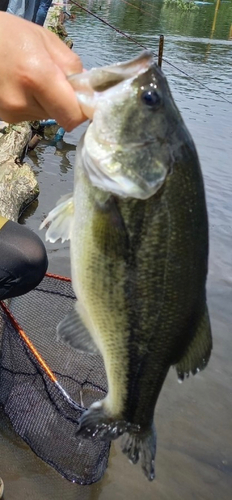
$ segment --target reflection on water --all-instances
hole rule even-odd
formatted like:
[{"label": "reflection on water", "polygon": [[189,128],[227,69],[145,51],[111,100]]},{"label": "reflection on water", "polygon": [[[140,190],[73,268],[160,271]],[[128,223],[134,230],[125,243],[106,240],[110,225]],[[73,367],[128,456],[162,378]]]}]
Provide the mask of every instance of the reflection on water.
[{"label": "reflection on water", "polygon": [[[131,466],[119,451],[119,443],[113,444],[109,468],[101,484],[83,488],[69,484],[34,456],[22,442],[12,432],[2,418],[0,444],[5,460],[0,466],[0,474],[6,481],[6,500],[15,499],[16,490],[18,500],[29,498],[36,500],[71,499],[121,499],[194,500],[230,500],[232,488],[232,452],[231,431],[232,400],[231,387],[232,378],[231,355],[232,351],[231,338],[232,259],[231,254],[232,228],[232,105],[222,99],[223,95],[232,103],[232,2],[221,2],[215,19],[216,2],[203,4],[191,13],[167,7],[163,1],[141,0],[91,0],[82,2],[85,6],[146,46],[157,52],[158,37],[161,33],[165,35],[165,59],[194,77],[199,83],[164,62],[163,69],[168,78],[176,102],[194,138],[201,162],[206,188],[210,227],[210,253],[208,293],[214,338],[214,351],[209,365],[205,371],[179,385],[174,370],[170,371],[158,403],[156,418],[158,441],[156,465],[157,479],[152,485],[145,480],[139,467]],[[64,141],[54,145],[43,140],[30,155],[30,161],[38,177],[41,192],[37,209],[26,213],[25,223],[37,231],[41,221],[60,196],[72,190],[75,144],[87,125],[82,126],[64,137]],[[136,56],[140,48],[86,13],[77,9],[76,18],[66,23],[66,28],[74,43],[74,49],[81,57],[86,68],[107,64]],[[51,271],[69,275],[68,245],[47,244]],[[221,95],[215,95],[199,84],[206,85]]]}]

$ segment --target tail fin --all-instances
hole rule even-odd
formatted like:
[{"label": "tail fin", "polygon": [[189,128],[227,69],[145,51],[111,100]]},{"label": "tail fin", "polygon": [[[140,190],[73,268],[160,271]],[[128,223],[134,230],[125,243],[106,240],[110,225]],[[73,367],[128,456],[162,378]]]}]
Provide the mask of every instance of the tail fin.
[{"label": "tail fin", "polygon": [[151,428],[149,433],[145,435],[139,434],[126,433],[122,438],[121,444],[123,453],[127,455],[128,459],[135,465],[141,459],[141,466],[143,471],[145,475],[148,479],[150,481],[154,480],[155,476],[154,462],[155,458],[156,450],[156,433],[154,423]]},{"label": "tail fin", "polygon": [[101,401],[92,404],[90,408],[84,412],[79,421],[79,428],[77,434],[87,439],[97,437],[104,441],[109,441],[119,438],[123,433],[122,444],[122,452],[127,455],[128,459],[135,465],[140,459],[142,468],[146,477],[151,481],[155,478],[154,463],[156,448],[156,434],[154,424],[146,433],[142,432],[139,425],[134,425],[122,420],[115,420],[109,417],[105,411],[104,406]]}]

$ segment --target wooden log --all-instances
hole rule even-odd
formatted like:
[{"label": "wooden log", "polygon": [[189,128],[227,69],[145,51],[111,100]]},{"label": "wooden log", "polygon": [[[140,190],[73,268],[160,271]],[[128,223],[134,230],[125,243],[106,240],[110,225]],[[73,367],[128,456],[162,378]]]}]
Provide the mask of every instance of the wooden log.
[{"label": "wooden log", "polygon": [[22,166],[17,165],[14,161],[10,160],[0,167],[0,211],[1,215],[16,222],[20,215],[29,204],[38,197],[39,189],[38,184],[30,166],[26,163],[22,164]]},{"label": "wooden log", "polygon": [[21,157],[25,148],[31,137],[31,128],[28,122],[24,122],[16,125],[10,125],[5,129],[5,133],[0,135],[0,211],[1,215],[14,221],[17,221],[19,216],[28,204],[38,197],[39,191],[38,183],[30,166],[26,163],[20,163],[17,159]]},{"label": "wooden log", "polygon": [[16,156],[21,157],[26,144],[28,143],[31,137],[31,128],[28,122],[23,122],[16,125],[9,125],[4,129],[4,133],[0,134],[0,166],[7,161],[14,160]]}]

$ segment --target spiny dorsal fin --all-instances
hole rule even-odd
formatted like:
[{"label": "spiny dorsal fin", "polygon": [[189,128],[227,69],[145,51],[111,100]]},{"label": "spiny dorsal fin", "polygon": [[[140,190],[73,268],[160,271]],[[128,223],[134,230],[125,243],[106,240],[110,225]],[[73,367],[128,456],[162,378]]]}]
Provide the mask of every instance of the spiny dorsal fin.
[{"label": "spiny dorsal fin", "polygon": [[207,306],[206,305],[205,311],[200,320],[194,336],[191,342],[187,348],[181,360],[175,365],[179,381],[183,381],[184,377],[189,375],[189,373],[195,374],[205,368],[209,360],[212,348],[212,339],[210,323]]},{"label": "spiny dorsal fin", "polygon": [[62,244],[65,240],[69,240],[71,235],[71,226],[73,218],[74,210],[73,198],[72,194],[68,194],[61,197],[56,206],[48,215],[45,220],[41,224],[39,229],[43,228],[50,222],[52,223],[46,232],[45,240],[53,243],[60,239],[62,240]]},{"label": "spiny dorsal fin", "polygon": [[98,349],[86,327],[85,327],[77,309],[78,307],[77,302],[75,306],[64,318],[57,327],[57,339],[67,344],[76,349],[86,352],[99,354]]}]

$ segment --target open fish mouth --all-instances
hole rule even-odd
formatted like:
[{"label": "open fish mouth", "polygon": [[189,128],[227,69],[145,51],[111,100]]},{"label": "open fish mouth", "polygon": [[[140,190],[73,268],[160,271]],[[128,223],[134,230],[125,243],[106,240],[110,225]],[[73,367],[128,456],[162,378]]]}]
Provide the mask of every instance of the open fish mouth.
[{"label": "open fish mouth", "polygon": [[104,98],[106,92],[120,84],[126,81],[132,81],[132,80],[148,70],[154,62],[153,57],[153,53],[150,51],[144,51],[137,57],[129,62],[117,63],[113,65],[100,68],[92,68],[91,70],[78,74],[74,74],[66,77],[76,93],[77,98],[85,115],[91,120],[92,120],[99,99]]}]

